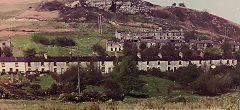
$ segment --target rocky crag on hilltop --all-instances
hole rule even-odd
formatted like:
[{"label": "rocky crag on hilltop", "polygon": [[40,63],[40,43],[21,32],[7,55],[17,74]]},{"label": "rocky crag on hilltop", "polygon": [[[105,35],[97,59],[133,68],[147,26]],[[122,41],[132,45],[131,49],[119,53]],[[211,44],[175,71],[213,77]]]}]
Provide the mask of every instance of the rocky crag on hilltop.
[{"label": "rocky crag on hilltop", "polygon": [[209,12],[195,10],[184,7],[171,6],[165,7],[167,6],[160,6],[141,0],[78,0],[70,0],[66,1],[59,1],[45,2],[41,3],[37,9],[39,11],[45,10],[52,11],[56,11],[56,10],[60,12],[60,16],[59,21],[70,22],[97,22],[99,15],[102,15],[104,21],[111,21],[126,24],[129,22],[146,23],[157,25],[166,29],[179,29],[192,30],[207,34],[214,38],[226,38],[235,40],[239,39],[240,31],[240,25],[231,22],[227,20],[217,16],[207,13]]}]

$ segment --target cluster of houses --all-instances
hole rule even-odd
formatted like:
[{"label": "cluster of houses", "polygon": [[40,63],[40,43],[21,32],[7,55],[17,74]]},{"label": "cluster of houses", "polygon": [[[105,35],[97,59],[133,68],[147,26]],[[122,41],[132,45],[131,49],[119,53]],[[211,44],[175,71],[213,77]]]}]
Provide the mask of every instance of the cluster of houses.
[{"label": "cluster of houses", "polygon": [[[146,44],[147,49],[148,48],[152,47],[157,46],[160,48],[164,45],[168,44],[172,44],[179,47],[182,45],[186,44],[190,46],[191,50],[192,49],[196,48],[197,50],[202,51],[208,47],[212,47],[218,49],[220,49],[223,43],[223,42],[212,40],[190,40],[187,42],[185,41],[184,34],[187,31],[181,30],[170,30],[154,29],[156,30],[140,31],[135,32],[123,31],[116,31],[115,36],[120,41],[116,42],[109,40],[106,41],[106,51],[113,52],[119,52],[123,50],[123,46],[125,41],[129,41],[136,44],[138,47],[142,44]],[[237,52],[239,49],[240,43],[238,42],[232,41],[227,42],[230,44],[233,52]]]}]

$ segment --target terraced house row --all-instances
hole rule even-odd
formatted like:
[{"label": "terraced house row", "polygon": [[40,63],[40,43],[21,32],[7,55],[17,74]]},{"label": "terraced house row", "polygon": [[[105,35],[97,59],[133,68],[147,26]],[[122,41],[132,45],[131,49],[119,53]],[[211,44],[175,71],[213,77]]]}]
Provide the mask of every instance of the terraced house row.
[{"label": "terraced house row", "polygon": [[[59,74],[63,74],[66,71],[72,66],[70,65],[77,65],[78,63],[77,57],[34,57],[30,58],[20,57],[1,57],[0,60],[0,71],[3,73],[13,72],[30,73],[53,72],[55,72]],[[234,66],[237,64],[237,60],[233,58],[218,57],[210,58],[197,57],[185,59],[181,57],[177,58],[162,58],[161,54],[158,55],[160,56],[148,58],[142,58],[140,54],[138,54],[138,58],[135,58],[134,61],[136,61],[138,69],[141,70],[147,70],[153,68],[157,68],[161,70],[162,71],[174,71],[179,68],[189,66],[187,65],[192,64],[208,69],[212,67],[223,65]],[[109,57],[97,56],[83,56],[79,57],[79,63],[82,69],[91,63],[95,65],[95,67],[102,71],[102,73],[108,73],[112,71],[114,67],[114,62],[117,58],[121,60],[122,57],[114,56]]]}]

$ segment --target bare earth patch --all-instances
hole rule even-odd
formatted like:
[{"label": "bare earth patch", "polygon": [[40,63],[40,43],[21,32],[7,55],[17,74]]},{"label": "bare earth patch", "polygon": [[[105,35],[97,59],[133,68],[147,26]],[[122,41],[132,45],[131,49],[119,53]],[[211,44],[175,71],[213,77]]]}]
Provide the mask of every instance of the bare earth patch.
[{"label": "bare earth patch", "polygon": [[43,11],[39,12],[34,10],[28,10],[22,13],[18,16],[16,18],[20,19],[22,18],[26,19],[30,19],[45,20],[54,19],[59,17],[59,12],[57,11],[50,11],[52,12],[48,11]]}]

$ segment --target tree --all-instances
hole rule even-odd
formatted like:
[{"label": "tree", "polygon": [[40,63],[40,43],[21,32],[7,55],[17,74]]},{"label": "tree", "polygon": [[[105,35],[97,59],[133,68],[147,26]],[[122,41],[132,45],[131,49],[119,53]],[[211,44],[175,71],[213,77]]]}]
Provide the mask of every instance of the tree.
[{"label": "tree", "polygon": [[176,47],[170,44],[168,44],[163,46],[162,45],[161,52],[164,58],[165,57],[171,58],[178,57],[178,52],[176,48],[174,48]]},{"label": "tree", "polygon": [[104,48],[98,44],[94,44],[96,45],[93,45],[92,50],[93,48],[93,51],[98,53],[98,55],[103,56],[107,56],[106,52]]},{"label": "tree", "polygon": [[232,54],[232,49],[230,44],[228,43],[230,42],[225,41],[222,45],[223,54],[226,56],[231,56]]},{"label": "tree", "polygon": [[26,50],[24,50],[24,56],[27,57],[35,57],[35,56],[37,53],[35,49],[36,48],[29,48]]},{"label": "tree", "polygon": [[[144,83],[144,81],[140,80],[137,73],[138,73],[138,68],[137,70],[136,62],[132,61],[132,59],[131,57],[127,57],[125,56],[122,60],[122,62],[114,68],[113,72],[110,73],[110,75],[107,80],[109,82],[105,82],[105,87],[110,87],[112,88],[108,88],[112,91],[118,91],[119,93],[118,95],[124,94],[127,95],[131,93],[129,92],[142,90]],[[113,83],[114,85],[114,86],[112,85]],[[109,84],[110,83],[112,84]]]},{"label": "tree", "polygon": [[231,79],[230,73],[218,74],[217,75],[213,74],[210,70],[209,72],[204,72],[192,83],[191,84],[191,88],[197,92],[204,95],[216,95],[220,93],[224,93],[225,90],[230,88],[229,87],[229,86],[232,82],[232,77]]},{"label": "tree", "polygon": [[178,74],[177,78],[178,77],[176,80],[182,84],[187,85],[188,85],[194,81],[199,77],[201,73],[203,73],[202,69],[197,67],[196,65],[191,64],[186,67],[185,67],[180,68],[176,71]]},{"label": "tree", "polygon": [[220,56],[222,52],[222,50],[217,48],[209,47],[208,47],[203,50],[204,54],[204,57],[208,58],[212,58],[218,56]]},{"label": "tree", "polygon": [[147,58],[154,57],[158,56],[158,54],[160,50],[158,48],[154,47],[152,47],[145,49],[142,53],[142,57]]},{"label": "tree", "polygon": [[146,43],[141,43],[139,47],[142,51],[143,50],[147,48],[147,47]]},{"label": "tree", "polygon": [[184,44],[184,46],[183,44],[180,48],[180,50],[183,54],[184,59],[185,58],[189,58],[193,56],[193,52],[190,48],[189,45]]},{"label": "tree", "polygon": [[6,46],[4,47],[3,48],[3,52],[6,56],[7,57],[12,57],[13,56],[12,49],[10,47]]},{"label": "tree", "polygon": [[123,48],[123,54],[126,56],[130,56],[134,58],[137,56],[137,48],[136,44],[135,44],[131,42],[124,42],[124,47],[123,45],[124,50]]},{"label": "tree", "polygon": [[73,40],[73,39],[66,37],[59,37],[55,39],[54,42],[55,44],[62,47],[67,46],[75,46],[76,44]]}]

